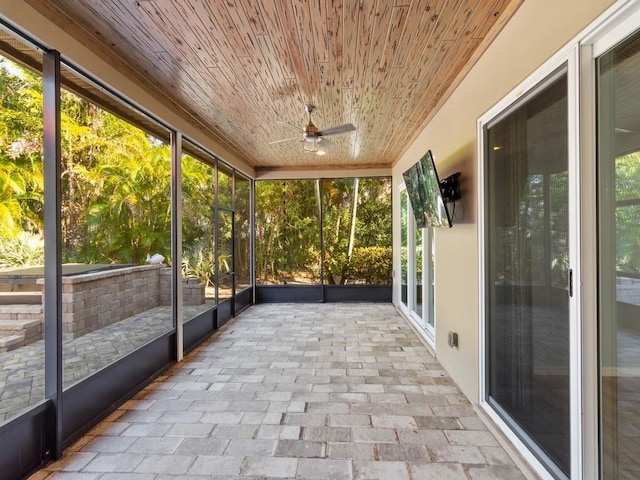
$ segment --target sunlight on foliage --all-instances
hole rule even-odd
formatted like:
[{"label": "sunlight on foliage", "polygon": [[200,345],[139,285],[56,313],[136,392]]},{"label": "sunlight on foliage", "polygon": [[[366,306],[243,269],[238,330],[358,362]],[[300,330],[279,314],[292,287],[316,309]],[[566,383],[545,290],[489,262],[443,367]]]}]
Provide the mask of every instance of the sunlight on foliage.
[{"label": "sunlight on foliage", "polygon": [[8,237],[4,236],[0,237],[0,268],[25,266],[44,265],[44,243],[42,237],[23,232],[14,237]]}]

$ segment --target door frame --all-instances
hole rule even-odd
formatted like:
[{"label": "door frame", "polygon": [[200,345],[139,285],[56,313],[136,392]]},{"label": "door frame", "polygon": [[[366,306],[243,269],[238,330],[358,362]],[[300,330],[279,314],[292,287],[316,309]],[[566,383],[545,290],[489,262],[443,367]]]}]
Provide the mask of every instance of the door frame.
[{"label": "door frame", "polygon": [[595,59],[640,28],[640,0],[619,0],[579,33],[534,73],[514,89],[500,102],[478,119],[478,231],[479,253],[479,405],[542,478],[554,478],[520,440],[487,404],[485,382],[485,271],[485,225],[484,150],[483,125],[540,81],[563,62],[568,62],[569,140],[569,163],[570,267],[573,271],[574,296],[571,300],[570,340],[571,396],[571,478],[599,478],[600,451],[599,426],[598,305],[596,170],[596,118]]},{"label": "door frame", "polygon": [[[407,197],[407,304],[403,303],[401,294],[402,280],[400,273],[400,289],[398,299],[398,305],[402,313],[411,321],[435,352],[435,334],[436,330],[435,307],[435,283],[433,296],[427,287],[428,283],[433,281],[435,273],[429,269],[429,263],[427,255],[432,256],[432,244],[434,233],[432,228],[424,228],[422,236],[422,309],[420,317],[411,307],[415,301],[415,294],[416,268],[415,255],[409,256],[409,252],[415,252],[415,242],[416,224],[410,202]],[[406,193],[406,186],[404,182],[398,186],[399,199]],[[433,318],[433,327],[429,324],[428,319],[431,310]],[[402,254],[400,254],[400,272],[402,271]],[[402,231],[400,228],[400,241],[399,245],[402,245]],[[402,209],[402,202],[400,201],[400,209]],[[430,304],[434,307],[429,308]]]},{"label": "door frame", "polygon": [[571,439],[570,458],[571,478],[582,478],[582,465],[583,461],[581,364],[582,350],[580,317],[582,293],[576,280],[581,278],[580,263],[580,227],[579,136],[577,132],[579,113],[578,89],[579,83],[578,64],[579,48],[574,43],[561,50],[477,120],[478,193],[479,293],[479,405],[543,479],[566,478],[559,469],[552,474],[553,462],[539,460],[547,456],[541,451],[533,452],[533,445],[527,445],[510,425],[506,423],[495,408],[489,404],[486,372],[488,351],[486,330],[488,325],[485,317],[486,307],[485,297],[488,293],[486,287],[486,217],[485,152],[486,144],[484,128],[513,105],[525,94],[535,90],[558,69],[566,66],[567,84],[568,151],[568,186],[569,270],[573,278],[573,294],[569,299],[570,433]]}]

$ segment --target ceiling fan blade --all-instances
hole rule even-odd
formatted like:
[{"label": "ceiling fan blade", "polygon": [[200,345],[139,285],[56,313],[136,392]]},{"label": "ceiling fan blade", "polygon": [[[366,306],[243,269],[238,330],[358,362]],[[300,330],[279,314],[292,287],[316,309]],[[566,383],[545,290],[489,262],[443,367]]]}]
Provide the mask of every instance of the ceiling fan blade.
[{"label": "ceiling fan blade", "polygon": [[346,124],[330,127],[317,132],[317,136],[325,136],[345,133],[357,130],[353,124],[349,123],[350,124]]},{"label": "ceiling fan blade", "polygon": [[300,137],[298,136],[294,137],[269,142],[269,144],[275,144],[284,142],[294,140],[300,140]]},{"label": "ceiling fan blade", "polygon": [[299,131],[304,131],[304,129],[291,123],[283,121],[276,121],[276,123],[286,125],[295,129]]},{"label": "ceiling fan blade", "polygon": [[335,143],[323,137],[318,137],[317,144],[318,142],[319,147],[323,148],[331,148],[335,146]]}]

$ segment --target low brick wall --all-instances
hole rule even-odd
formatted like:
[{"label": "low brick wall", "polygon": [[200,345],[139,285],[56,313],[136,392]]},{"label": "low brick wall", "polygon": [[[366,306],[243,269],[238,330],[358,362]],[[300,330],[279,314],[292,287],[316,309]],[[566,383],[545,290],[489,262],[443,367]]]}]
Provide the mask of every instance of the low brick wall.
[{"label": "low brick wall", "polygon": [[[63,335],[65,339],[75,338],[159,306],[171,305],[171,269],[163,265],[139,265],[112,269],[62,277],[62,295]],[[205,285],[196,276],[183,277],[183,304],[188,305],[200,305],[205,303]],[[38,289],[44,289],[44,279],[40,277],[37,281]],[[21,311],[19,316],[21,320],[31,320],[30,316]],[[44,303],[44,293],[42,299]]]},{"label": "low brick wall", "polygon": [[160,297],[159,278],[162,265],[142,265],[62,277],[62,297],[63,331],[64,338],[74,338],[122,320],[160,305]]},{"label": "low brick wall", "polygon": [[[171,304],[171,269],[163,265],[142,265],[62,277],[63,338],[74,338],[141,313],[158,306]],[[204,285],[197,277],[185,277],[183,281],[184,303],[192,305],[202,304],[205,300]],[[39,279],[37,283],[44,284],[43,279]]]},{"label": "low brick wall", "polygon": [[[187,276],[182,278],[183,288],[183,305],[202,305],[205,301],[205,285],[198,277],[192,276]],[[163,268],[160,274],[160,300],[162,305],[171,305],[171,268]]]},{"label": "low brick wall", "polygon": [[0,337],[0,353],[4,353],[24,345],[27,345],[43,338],[43,305],[39,304],[35,305],[31,304],[17,304],[13,305],[0,305],[0,334],[4,334]]},{"label": "low brick wall", "polygon": [[636,278],[618,276],[617,279],[616,291],[617,289],[617,300],[621,302],[628,303],[634,305],[640,306],[640,279]]}]

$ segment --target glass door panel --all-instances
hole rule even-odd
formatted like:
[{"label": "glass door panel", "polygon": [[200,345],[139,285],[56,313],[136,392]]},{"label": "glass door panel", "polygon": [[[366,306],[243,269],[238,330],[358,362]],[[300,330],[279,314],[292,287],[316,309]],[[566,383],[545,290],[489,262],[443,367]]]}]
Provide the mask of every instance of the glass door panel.
[{"label": "glass door panel", "polygon": [[182,253],[183,297],[183,323],[214,307],[215,303],[215,220],[214,216],[215,194],[215,169],[211,164],[203,160],[208,158],[207,154],[191,144],[184,142],[188,149],[199,156],[184,154],[182,158]]},{"label": "glass door panel", "polygon": [[250,180],[240,175],[236,174],[235,205],[235,234],[234,239],[235,243],[234,250],[236,290],[237,293],[251,286],[251,216],[250,209],[251,187]]},{"label": "glass door panel", "polygon": [[218,207],[218,232],[217,253],[218,279],[217,287],[218,295],[218,302],[233,297],[234,263],[233,249],[234,225],[234,215],[232,211]]},{"label": "glass door panel", "polygon": [[[0,289],[5,317],[9,318],[9,311],[20,328],[19,334],[3,332],[3,344],[0,350],[0,427],[45,398],[44,291],[38,279],[44,277],[44,211],[45,207],[44,188],[44,167],[42,141],[43,133],[43,80],[41,74],[23,67],[6,52],[0,50],[0,157]],[[3,48],[13,45],[12,49],[36,57],[40,65],[43,56],[2,28],[0,34],[6,39]],[[55,299],[45,300],[55,303]]]},{"label": "glass door panel", "polygon": [[640,32],[636,34],[598,59],[598,160],[599,314],[601,416],[600,421],[601,437],[602,479],[623,479],[640,478],[640,99]]},{"label": "glass door panel", "polygon": [[486,271],[487,401],[559,479],[570,475],[569,298],[568,291],[568,113],[566,72],[557,72],[486,128],[486,192],[487,204]]},{"label": "glass door panel", "polygon": [[413,290],[414,294],[411,304],[411,308],[420,320],[420,324],[424,327],[423,310],[423,279],[422,275],[423,271],[423,229],[415,228],[415,222],[414,225],[414,248],[415,274],[413,278],[414,289]]},{"label": "glass door panel", "polygon": [[434,340],[435,338],[435,334],[434,330],[435,326],[435,314],[434,310],[435,288],[434,267],[435,261],[435,251],[434,234],[433,229],[429,228],[424,230],[426,235],[425,242],[426,249],[425,258],[426,267],[424,283],[426,296],[425,309],[426,328]]},{"label": "glass door panel", "polygon": [[434,267],[433,230],[429,228],[417,228],[413,213],[405,187],[400,191],[401,225],[401,280],[400,303],[407,308],[406,312],[421,328],[425,330],[430,341],[434,342],[435,338],[434,301]]},{"label": "glass door panel", "polygon": [[401,191],[401,283],[400,287],[401,289],[401,303],[407,306],[408,304],[408,195],[406,189]]}]

